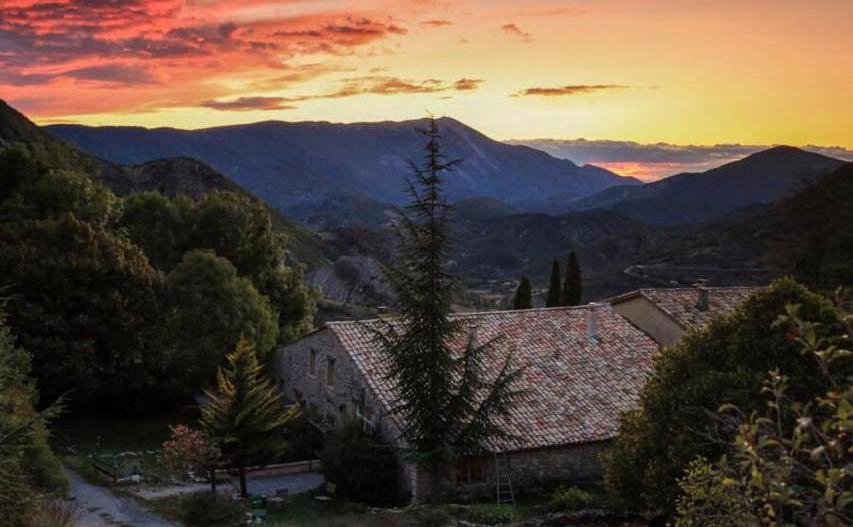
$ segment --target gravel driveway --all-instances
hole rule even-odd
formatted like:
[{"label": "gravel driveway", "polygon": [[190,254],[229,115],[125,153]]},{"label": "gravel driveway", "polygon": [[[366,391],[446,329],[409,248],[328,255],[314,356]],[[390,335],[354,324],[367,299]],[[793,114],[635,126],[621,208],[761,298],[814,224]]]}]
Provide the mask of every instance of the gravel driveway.
[{"label": "gravel driveway", "polygon": [[133,499],[116,496],[104,488],[90,484],[73,472],[64,467],[64,473],[70,483],[69,494],[73,501],[77,503],[80,514],[78,524],[82,527],[112,527],[116,526],[129,527],[179,527],[178,525],[168,521],[155,513],[143,507]]}]

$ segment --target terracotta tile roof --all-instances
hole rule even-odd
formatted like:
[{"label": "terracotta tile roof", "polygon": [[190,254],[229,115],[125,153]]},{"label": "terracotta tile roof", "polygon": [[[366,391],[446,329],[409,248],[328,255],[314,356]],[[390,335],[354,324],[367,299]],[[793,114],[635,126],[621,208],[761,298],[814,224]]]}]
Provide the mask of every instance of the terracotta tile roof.
[{"label": "terracotta tile roof", "polygon": [[[658,348],[654,341],[612,310],[608,305],[459,314],[453,316],[477,327],[477,340],[484,341],[503,335],[488,358],[486,371],[496,374],[508,354],[512,353],[514,367],[525,368],[518,386],[527,391],[516,402],[503,428],[518,438],[493,445],[495,451],[509,451],[598,441],[613,438],[617,433],[620,413],[634,406]],[[338,338],[387,409],[395,399],[393,383],[388,377],[387,364],[381,351],[374,342],[372,328],[380,328],[382,324],[375,320],[356,322],[331,322],[326,325]],[[595,312],[598,330],[597,338],[586,337],[587,312]],[[455,337],[450,346],[459,352],[465,347],[467,335]]]},{"label": "terracotta tile roof", "polygon": [[700,310],[698,306],[699,300],[699,288],[655,288],[643,289],[614,298],[610,303],[617,303],[621,300],[641,295],[654,304],[683,328],[688,329],[706,326],[717,314],[730,312],[746,299],[751,294],[762,288],[756,287],[706,287],[708,294],[708,310]]}]

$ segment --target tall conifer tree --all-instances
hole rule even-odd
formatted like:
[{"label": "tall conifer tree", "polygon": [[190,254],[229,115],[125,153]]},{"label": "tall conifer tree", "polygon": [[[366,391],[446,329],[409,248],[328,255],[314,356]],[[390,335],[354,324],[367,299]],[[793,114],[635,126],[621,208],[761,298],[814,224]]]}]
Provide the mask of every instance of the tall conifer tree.
[{"label": "tall conifer tree", "polygon": [[568,306],[575,306],[580,305],[582,298],[582,281],[580,268],[575,251],[571,251],[568,258],[566,270],[566,275],[563,287],[561,299],[561,305]]},{"label": "tall conifer tree", "polygon": [[560,306],[561,294],[561,282],[559,262],[555,259],[553,262],[552,267],[549,288],[546,301],[546,307],[553,307]]},{"label": "tall conifer tree", "polygon": [[532,297],[531,284],[529,279],[527,276],[523,276],[518,287],[513,300],[513,309],[519,310],[520,309],[528,309],[532,308]]},{"label": "tall conifer tree", "polygon": [[[499,419],[508,415],[513,400],[517,394],[514,383],[520,372],[512,368],[509,356],[496,373],[484,374],[484,360],[495,341],[478,342],[475,331],[460,319],[451,317],[451,301],[458,280],[446,270],[446,261],[451,245],[448,233],[447,202],[442,189],[442,177],[459,162],[445,160],[440,151],[440,137],[436,121],[430,120],[428,129],[420,131],[428,138],[423,166],[411,165],[413,176],[408,182],[411,199],[397,231],[400,239],[396,265],[387,270],[387,275],[396,293],[399,309],[395,316],[386,318],[374,334],[389,360],[389,369],[399,397],[393,409],[404,425],[401,436],[411,458],[430,475],[429,499],[434,502],[440,497],[442,476],[458,456],[486,451],[491,440],[508,436],[499,425]],[[452,338],[468,330],[467,347],[459,354],[448,345]]]},{"label": "tall conifer tree", "polygon": [[246,467],[283,448],[282,429],[298,416],[297,410],[283,410],[279,391],[263,372],[263,366],[259,364],[252,345],[246,339],[241,339],[233,352],[226,356],[228,367],[219,370],[217,378],[217,391],[205,392],[210,401],[202,410],[201,424],[209,436],[216,442],[228,464],[238,471],[241,495],[247,498]]}]

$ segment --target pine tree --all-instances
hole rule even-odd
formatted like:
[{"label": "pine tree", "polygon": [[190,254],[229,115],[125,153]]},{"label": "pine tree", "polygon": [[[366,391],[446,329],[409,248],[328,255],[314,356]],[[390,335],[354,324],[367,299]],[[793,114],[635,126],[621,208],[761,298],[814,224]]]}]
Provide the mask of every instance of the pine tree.
[{"label": "pine tree", "polygon": [[519,310],[520,309],[528,309],[532,308],[532,299],[531,284],[529,278],[525,276],[523,276],[517,289],[513,302],[513,309]]},{"label": "pine tree", "polygon": [[566,275],[561,298],[561,305],[568,306],[575,306],[580,305],[582,298],[582,285],[581,272],[575,251],[571,251],[568,258],[566,270]]},{"label": "pine tree", "polygon": [[246,339],[241,339],[233,352],[226,356],[227,367],[217,372],[217,391],[205,392],[210,401],[202,410],[201,425],[219,447],[227,463],[239,472],[241,496],[247,497],[246,466],[261,461],[264,456],[279,452],[283,449],[282,429],[298,416],[296,410],[286,411],[282,409],[278,390],[263,373],[251,344]]},{"label": "pine tree", "polygon": [[442,190],[442,174],[451,170],[459,161],[446,161],[440,151],[438,126],[430,119],[429,128],[421,131],[427,138],[425,161],[421,167],[411,163],[413,178],[408,182],[411,199],[398,229],[400,240],[396,265],[386,271],[398,299],[399,310],[395,317],[384,319],[374,336],[389,360],[389,369],[399,397],[393,410],[405,424],[401,434],[411,457],[430,476],[429,499],[438,500],[441,489],[441,475],[456,456],[485,451],[490,440],[507,436],[497,422],[506,415],[518,391],[513,388],[520,371],[512,369],[509,356],[491,381],[484,378],[483,362],[494,341],[477,342],[473,330],[461,354],[451,350],[449,343],[452,338],[470,329],[460,320],[451,317],[451,301],[458,280],[446,270],[446,260],[451,247],[448,233],[447,202]]},{"label": "pine tree", "polygon": [[560,305],[561,295],[561,283],[559,262],[554,259],[552,266],[549,288],[546,301],[546,307],[555,307]]}]

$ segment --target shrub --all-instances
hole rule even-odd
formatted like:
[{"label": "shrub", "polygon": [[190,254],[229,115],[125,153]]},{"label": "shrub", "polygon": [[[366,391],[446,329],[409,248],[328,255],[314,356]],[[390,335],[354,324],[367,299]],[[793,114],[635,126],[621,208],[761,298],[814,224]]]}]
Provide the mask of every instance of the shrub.
[{"label": "shrub", "polygon": [[[605,477],[609,488],[631,502],[633,507],[646,507],[673,513],[678,492],[677,480],[683,476],[690,462],[700,456],[714,460],[724,452],[726,443],[735,437],[737,426],[713,416],[717,409],[726,404],[735,405],[747,414],[762,409],[764,404],[760,395],[767,372],[778,368],[789,380],[788,393],[794,400],[811,400],[825,391],[826,379],[814,357],[804,355],[792,336],[790,324],[773,324],[789,304],[799,304],[799,315],[806,321],[823,323],[820,332],[839,327],[839,315],[830,303],[789,279],[776,281],[769,289],[754,294],[729,315],[715,318],[706,328],[688,333],[674,349],[665,349],[655,360],[654,370],[641,393],[638,409],[624,415],[620,424],[620,432],[604,461]],[[781,418],[785,427],[792,428],[795,416],[789,412]],[[708,440],[715,435],[719,440]]]},{"label": "shrub", "polygon": [[[788,379],[775,370],[765,382],[766,406],[763,411],[746,414],[732,406],[721,408],[719,416],[734,416],[738,430],[725,455],[713,464],[697,458],[680,482],[682,493],[677,506],[677,527],[737,527],[757,525],[815,525],[837,527],[853,525],[853,440],[850,433],[853,428],[853,376],[839,375],[851,361],[850,343],[853,338],[853,315],[839,308],[846,321],[846,329],[829,338],[821,338],[818,325],[800,319],[795,305],[779,321],[792,324],[791,335],[820,366],[826,377],[826,393],[806,402],[788,398]],[[785,412],[796,414],[796,426],[787,429],[783,424]]]},{"label": "shrub", "polygon": [[75,527],[77,524],[76,520],[79,514],[78,504],[61,500],[49,500],[39,505],[33,512],[28,527]]},{"label": "shrub", "polygon": [[221,500],[215,500],[207,493],[190,494],[181,500],[180,520],[188,527],[233,527],[242,524],[246,511],[244,505],[240,502]]},{"label": "shrub", "polygon": [[565,487],[561,486],[553,493],[549,501],[549,506],[552,510],[559,511],[572,511],[582,509],[590,506],[593,502],[593,496],[588,492],[576,487]]},{"label": "shrub", "polygon": [[390,445],[384,444],[377,435],[364,432],[359,422],[351,422],[344,425],[328,437],[324,448],[321,454],[322,470],[327,481],[335,484],[335,493],[339,497],[378,506],[387,506],[399,504],[402,500],[399,482],[399,465],[396,453]]}]

